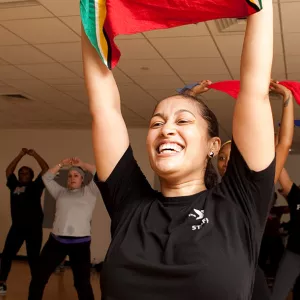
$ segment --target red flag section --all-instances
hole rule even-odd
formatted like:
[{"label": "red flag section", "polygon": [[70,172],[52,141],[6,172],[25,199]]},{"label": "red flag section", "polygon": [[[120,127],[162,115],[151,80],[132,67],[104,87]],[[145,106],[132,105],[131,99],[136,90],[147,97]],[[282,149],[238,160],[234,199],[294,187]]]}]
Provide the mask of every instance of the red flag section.
[{"label": "red flag section", "polygon": [[[225,81],[214,83],[209,86],[210,89],[214,89],[226,93],[232,97],[236,99],[237,99],[240,88],[240,81],[236,80],[232,80],[234,81]],[[295,99],[298,105],[299,104],[300,106],[300,84],[299,82],[291,81],[283,81],[278,83],[286,87],[291,90]]]},{"label": "red flag section", "polygon": [[193,24],[209,20],[223,18],[243,18],[262,9],[261,0],[81,0],[81,16],[84,29],[91,42],[98,52],[104,62],[109,68],[113,68],[117,63],[120,57],[120,53],[113,40],[117,35],[124,34],[130,34],[159,29],[164,29],[189,24]]}]

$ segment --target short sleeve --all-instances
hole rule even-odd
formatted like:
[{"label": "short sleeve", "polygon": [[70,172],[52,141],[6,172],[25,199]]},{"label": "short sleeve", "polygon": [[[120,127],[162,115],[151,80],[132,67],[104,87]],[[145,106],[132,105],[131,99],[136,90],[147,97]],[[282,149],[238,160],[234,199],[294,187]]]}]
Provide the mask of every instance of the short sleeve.
[{"label": "short sleeve", "polygon": [[6,184],[8,188],[12,191],[14,191],[18,185],[19,183],[19,182],[16,177],[14,173],[13,173],[7,177],[7,182]]},{"label": "short sleeve", "polygon": [[234,141],[232,141],[232,145],[230,158],[227,170],[224,176],[221,184],[226,191],[226,193],[229,193],[229,198],[238,204],[243,212],[252,222],[258,219],[260,228],[263,229],[268,216],[274,192],[275,161],[275,158],[267,168],[259,172],[251,171],[238,149]]},{"label": "short sleeve", "polygon": [[111,218],[113,218],[116,212],[121,213],[126,208],[135,208],[148,194],[153,192],[153,191],[146,178],[142,172],[134,158],[131,146],[130,145],[110,175],[108,179],[104,182],[99,181],[96,173],[94,179],[100,191],[107,210]]},{"label": "short sleeve", "polygon": [[40,173],[36,179],[35,179],[34,183],[34,187],[36,191],[39,191],[37,192],[41,195],[45,187],[42,177],[42,176]]}]

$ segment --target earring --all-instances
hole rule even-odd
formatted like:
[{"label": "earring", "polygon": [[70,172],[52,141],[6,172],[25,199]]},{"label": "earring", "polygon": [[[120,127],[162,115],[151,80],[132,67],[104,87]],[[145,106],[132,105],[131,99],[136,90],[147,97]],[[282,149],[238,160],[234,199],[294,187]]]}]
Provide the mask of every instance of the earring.
[{"label": "earring", "polygon": [[214,157],[214,152],[212,150],[209,154],[209,157],[212,158]]}]

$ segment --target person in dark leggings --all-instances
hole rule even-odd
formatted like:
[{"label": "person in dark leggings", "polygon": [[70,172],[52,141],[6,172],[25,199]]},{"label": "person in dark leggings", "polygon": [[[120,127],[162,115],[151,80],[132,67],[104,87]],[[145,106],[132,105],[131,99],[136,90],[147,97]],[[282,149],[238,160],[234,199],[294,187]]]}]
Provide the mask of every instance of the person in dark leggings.
[{"label": "person in dark leggings", "polygon": [[[57,267],[65,258],[68,254],[74,278],[74,284],[77,291],[79,300],[93,300],[94,296],[90,281],[90,255],[91,233],[91,226],[92,214],[96,203],[96,199],[99,191],[93,180],[87,185],[84,185],[85,170],[93,174],[95,173],[95,166],[83,162],[76,157],[71,159],[66,159],[52,168],[43,176],[43,180],[47,189],[56,201],[56,207],[55,218],[52,232],[41,253],[38,270],[33,277],[29,289],[29,300],[40,300],[43,296],[44,289],[51,275]],[[67,188],[61,186],[54,180],[56,175],[63,166],[71,166],[68,172]]]},{"label": "person in dark leggings", "polygon": [[[259,259],[259,265],[264,271],[267,277],[271,278],[275,278],[279,263],[282,257],[284,250],[284,246],[282,237],[280,233],[280,228],[281,226],[280,221],[283,214],[289,213],[289,209],[288,206],[275,206],[277,199],[277,193],[274,193],[274,200],[267,222],[262,241]],[[269,265],[267,265],[267,260],[271,261]]]},{"label": "person in dark leggings", "polygon": [[[41,204],[41,198],[44,188],[44,184],[42,180],[42,175],[48,170],[48,166],[44,159],[39,156],[34,150],[23,148],[19,154],[9,165],[6,170],[7,186],[10,190],[11,212],[12,224],[8,234],[2,254],[0,273],[0,295],[5,295],[7,291],[6,283],[12,264],[12,260],[18,252],[25,240],[26,243],[28,261],[32,277],[34,273],[42,244],[42,232],[43,212]],[[42,170],[34,181],[34,173],[32,169],[26,166],[21,167],[18,172],[18,179],[14,173],[17,165],[25,155],[33,156],[39,164]]]},{"label": "person in dark leggings", "polygon": [[[276,171],[274,181],[276,183],[286,160],[289,152],[290,147],[292,143],[293,135],[294,112],[293,103],[293,97],[291,91],[279,84],[275,81],[271,81],[271,90],[277,93],[282,96],[283,102],[282,118],[281,123],[281,128],[278,139],[276,139]],[[253,290],[252,300],[265,300],[270,298],[270,291],[266,281],[264,272],[260,265],[256,270],[254,285]],[[230,157],[231,147],[231,141],[229,140],[222,145],[218,155],[218,170],[221,177],[225,175]]]},{"label": "person in dark leggings", "polygon": [[283,169],[280,176],[279,180],[281,187],[279,191],[287,200],[290,210],[290,218],[291,216],[289,235],[287,246],[282,259],[281,260],[276,276],[272,294],[272,300],[284,300],[294,285],[294,293],[295,293],[294,299],[300,299],[295,297],[295,296],[299,295],[299,280],[295,281],[300,274],[300,189],[290,178],[286,169]]}]

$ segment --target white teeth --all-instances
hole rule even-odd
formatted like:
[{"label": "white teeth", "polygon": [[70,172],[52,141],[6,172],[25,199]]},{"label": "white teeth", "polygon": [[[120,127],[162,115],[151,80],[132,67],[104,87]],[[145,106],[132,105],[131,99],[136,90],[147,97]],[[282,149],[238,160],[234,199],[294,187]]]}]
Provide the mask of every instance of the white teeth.
[{"label": "white teeth", "polygon": [[182,147],[176,143],[164,143],[166,144],[161,144],[159,147],[159,153],[164,152],[164,153],[169,152],[174,152],[172,151],[179,152],[183,150],[183,147]]}]

